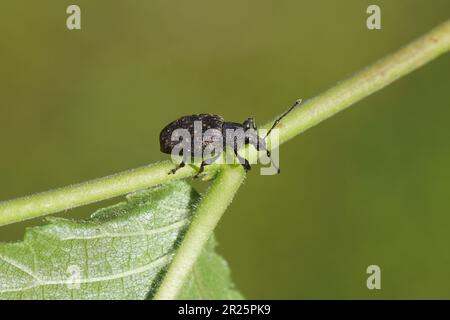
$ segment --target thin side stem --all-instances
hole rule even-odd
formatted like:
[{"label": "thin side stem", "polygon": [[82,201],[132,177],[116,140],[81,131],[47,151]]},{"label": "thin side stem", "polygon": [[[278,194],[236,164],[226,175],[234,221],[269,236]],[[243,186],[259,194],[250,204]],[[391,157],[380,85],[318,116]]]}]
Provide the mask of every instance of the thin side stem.
[{"label": "thin side stem", "polygon": [[[284,118],[278,127],[280,129],[279,142],[281,144],[382,88],[431,61],[440,55],[450,50],[450,19],[405,47],[381,60],[314,98],[310,99]],[[159,163],[127,171],[110,176],[66,187],[8,201],[0,202],[0,226],[54,213],[90,203],[96,202],[175,179],[191,177],[195,174],[195,170],[190,167],[181,168],[175,175],[166,175],[173,166],[169,161]],[[216,166],[208,166],[207,171],[215,172],[220,168]],[[270,122],[263,127],[268,128],[273,123]]]},{"label": "thin side stem", "polygon": [[[301,107],[297,108],[283,119],[277,128],[280,128],[279,143],[281,144],[339,112],[415,70],[450,50],[450,20],[448,20],[396,52],[389,55],[338,84],[316,97],[303,102]],[[272,122],[269,122],[264,128],[269,128]]]},{"label": "thin side stem", "polygon": [[[111,198],[132,192],[169,181],[193,176],[196,172],[194,168],[187,166],[177,171],[176,175],[167,173],[175,166],[171,161],[165,161],[129,170],[105,177],[40,193],[7,201],[0,202],[0,226],[54,213],[65,210]],[[218,166],[210,165],[206,171],[216,171]]]},{"label": "thin side stem", "polygon": [[224,166],[217,176],[204,196],[197,209],[192,222],[163,280],[154,297],[157,300],[166,300],[175,299],[178,295],[185,281],[206,243],[211,236],[220,219],[232,200],[239,187],[242,183],[245,177],[245,173],[241,165],[236,166]]}]

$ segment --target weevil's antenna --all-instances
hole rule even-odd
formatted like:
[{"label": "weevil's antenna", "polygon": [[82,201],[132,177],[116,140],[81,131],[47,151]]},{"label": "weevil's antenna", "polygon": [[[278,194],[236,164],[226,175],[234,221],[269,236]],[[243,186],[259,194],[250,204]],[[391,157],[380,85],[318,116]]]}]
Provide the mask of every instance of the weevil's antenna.
[{"label": "weevil's antenna", "polygon": [[287,114],[291,112],[294,108],[302,103],[302,99],[298,99],[288,110],[277,119],[269,130],[264,138],[265,140],[267,137],[271,132],[279,123]]}]

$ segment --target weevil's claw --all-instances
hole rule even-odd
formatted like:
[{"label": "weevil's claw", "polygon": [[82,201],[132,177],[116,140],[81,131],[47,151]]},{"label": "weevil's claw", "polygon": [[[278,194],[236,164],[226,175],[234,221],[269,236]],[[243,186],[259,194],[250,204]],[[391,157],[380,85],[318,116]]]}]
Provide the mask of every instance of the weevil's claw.
[{"label": "weevil's claw", "polygon": [[183,163],[182,161],[179,165],[172,169],[168,172],[168,175],[173,174],[175,174],[177,170],[178,170],[184,167],[185,165],[184,161]]},{"label": "weevil's claw", "polygon": [[200,174],[204,172],[204,170],[205,162],[203,161],[200,166],[200,168],[197,172],[193,177],[195,179],[197,179],[200,175]]}]

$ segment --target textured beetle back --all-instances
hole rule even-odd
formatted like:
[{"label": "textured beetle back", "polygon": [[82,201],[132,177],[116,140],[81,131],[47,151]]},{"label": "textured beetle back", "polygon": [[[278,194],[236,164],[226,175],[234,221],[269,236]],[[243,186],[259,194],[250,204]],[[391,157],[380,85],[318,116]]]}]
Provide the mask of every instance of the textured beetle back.
[{"label": "textured beetle back", "polygon": [[192,144],[197,143],[203,143],[203,141],[194,141],[194,121],[202,121],[202,133],[204,134],[206,130],[211,129],[217,129],[221,133],[223,122],[224,124],[224,119],[220,116],[212,114],[197,114],[193,115],[184,116],[172,122],[167,125],[161,130],[159,138],[160,144],[160,148],[161,152],[169,154],[171,153],[173,148],[180,142],[171,140],[172,134],[176,129],[186,129],[190,133],[191,137]]}]

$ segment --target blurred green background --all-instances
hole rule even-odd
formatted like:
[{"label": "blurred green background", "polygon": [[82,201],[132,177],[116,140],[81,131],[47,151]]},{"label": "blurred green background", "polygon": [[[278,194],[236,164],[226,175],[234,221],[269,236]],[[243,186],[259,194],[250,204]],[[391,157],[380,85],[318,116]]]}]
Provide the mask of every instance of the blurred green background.
[{"label": "blurred green background", "polygon": [[[312,97],[372,62],[397,49],[449,17],[449,0],[345,1],[254,0],[128,1],[16,1],[1,1],[0,38],[0,199],[4,200],[102,176],[168,158],[159,152],[158,133],[163,126],[181,115],[204,112],[217,113],[232,121],[241,121],[252,115],[262,124],[287,108],[295,99]],[[219,251],[229,262],[236,285],[247,298],[450,298],[450,131],[449,84],[450,58],[446,55],[282,146],[280,152],[281,176],[259,176],[259,170],[253,170],[218,228]],[[67,5],[78,4],[82,11],[82,31],[68,31],[65,25]],[[380,265],[382,274],[382,290],[369,291],[366,287],[366,267],[372,264]],[[42,222],[38,220],[0,228],[0,240],[17,240],[23,237],[24,227]],[[371,31],[365,27],[369,3],[381,6],[382,30]],[[68,217],[83,217],[114,199],[61,214]]]}]

